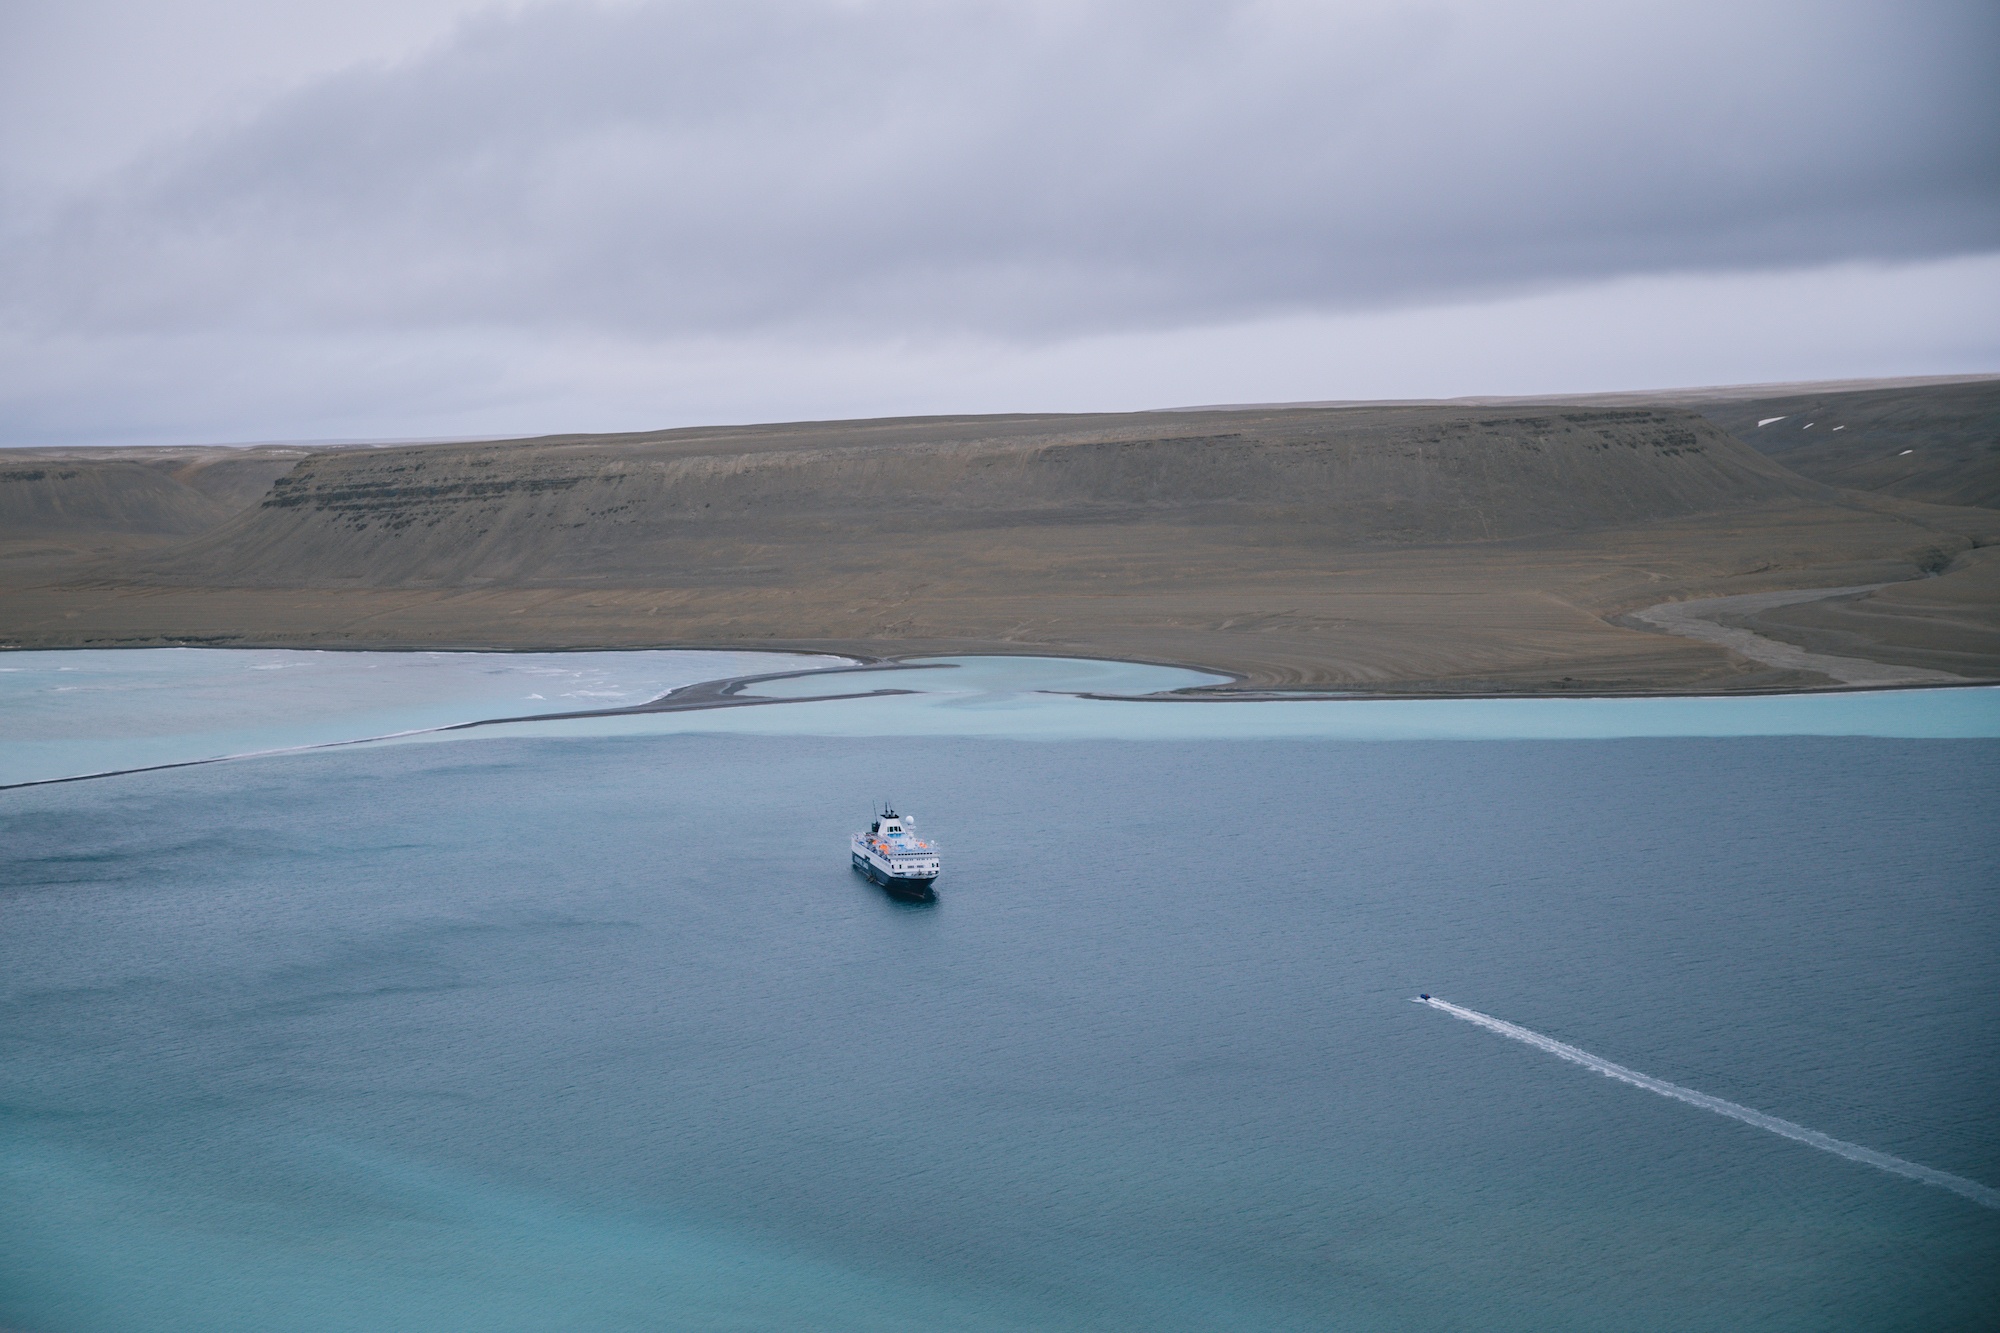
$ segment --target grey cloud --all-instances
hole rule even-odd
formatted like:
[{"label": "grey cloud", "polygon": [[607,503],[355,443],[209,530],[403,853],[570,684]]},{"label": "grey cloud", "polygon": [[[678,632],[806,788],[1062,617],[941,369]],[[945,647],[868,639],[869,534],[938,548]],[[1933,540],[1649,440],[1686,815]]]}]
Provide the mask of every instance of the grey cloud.
[{"label": "grey cloud", "polygon": [[421,59],[342,75],[172,151],[81,199],[15,209],[6,316],[17,329],[143,333],[202,328],[362,331],[481,326],[677,337],[772,330],[1047,337],[1400,303],[1638,273],[1918,258],[2000,249],[2000,12],[1987,5],[1003,4],[676,2],[610,8],[550,6],[472,24]]}]

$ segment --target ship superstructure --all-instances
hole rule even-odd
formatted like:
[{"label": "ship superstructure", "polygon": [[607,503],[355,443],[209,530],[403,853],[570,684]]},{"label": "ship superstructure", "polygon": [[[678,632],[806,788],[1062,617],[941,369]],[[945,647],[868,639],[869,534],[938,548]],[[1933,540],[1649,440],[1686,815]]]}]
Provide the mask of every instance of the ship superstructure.
[{"label": "ship superstructure", "polygon": [[942,870],[938,850],[933,843],[917,838],[911,819],[885,807],[865,831],[854,834],[851,841],[852,865],[894,895],[917,898],[931,898],[933,882]]}]

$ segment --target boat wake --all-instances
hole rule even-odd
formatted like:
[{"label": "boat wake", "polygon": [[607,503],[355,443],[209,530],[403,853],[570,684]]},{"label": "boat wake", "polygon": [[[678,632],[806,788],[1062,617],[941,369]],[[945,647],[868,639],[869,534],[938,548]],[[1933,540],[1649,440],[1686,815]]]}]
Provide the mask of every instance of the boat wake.
[{"label": "boat wake", "polygon": [[2000,1191],[1961,1177],[1842,1140],[1762,1112],[1635,1071],[1518,1025],[1426,995],[1415,1001],[1481,1027],[1628,1084],[1723,1115],[1853,1161],[1951,1191],[1987,1208],[2000,1209]]}]

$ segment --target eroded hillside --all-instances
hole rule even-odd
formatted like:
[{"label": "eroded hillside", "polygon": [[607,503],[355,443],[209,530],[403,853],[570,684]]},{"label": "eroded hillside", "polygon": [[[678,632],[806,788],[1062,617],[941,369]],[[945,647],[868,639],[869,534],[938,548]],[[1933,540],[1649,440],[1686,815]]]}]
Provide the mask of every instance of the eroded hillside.
[{"label": "eroded hillside", "polygon": [[[272,469],[269,487],[241,468],[234,500],[182,501],[182,525],[52,568],[17,569],[0,592],[0,635],[14,646],[173,643],[429,647],[766,646],[889,656],[953,650],[1074,653],[1215,666],[1256,685],[1399,691],[1635,691],[1789,688],[1829,682],[1620,620],[1624,612],[1681,597],[1893,582],[1881,596],[1788,612],[1806,632],[1902,665],[2000,677],[1999,567],[1973,548],[2000,541],[2000,513],[1833,488],[1789,470],[1683,406],[1614,403],[1376,406],[834,422],[385,448],[321,448],[255,463]],[[142,475],[106,454],[102,476],[64,481],[100,515],[129,500],[136,524],[171,509],[160,466]]]},{"label": "eroded hillside", "polygon": [[272,484],[307,455],[302,449],[162,448],[158,449],[16,449],[0,453],[0,564],[21,568],[81,558],[125,554],[178,542],[213,530],[266,497]]},{"label": "eroded hillside", "polygon": [[809,564],[831,547],[862,547],[887,570],[914,535],[1019,530],[1032,543],[1035,529],[1186,526],[1309,545],[1433,544],[1515,539],[1824,497],[1821,489],[1783,471],[1694,414],[1671,410],[1565,410],[1497,414],[1401,409],[987,420],[784,428],[340,452],[315,455],[281,478],[257,508],[146,571],[159,580],[304,586],[335,579],[385,587],[631,581],[702,570],[716,546],[781,548]]},{"label": "eroded hillside", "polygon": [[2000,378],[1969,382],[1909,388],[1859,388],[1758,396],[1697,405],[1706,417],[1792,470],[1829,485],[1874,491],[1936,504],[2000,507]]}]

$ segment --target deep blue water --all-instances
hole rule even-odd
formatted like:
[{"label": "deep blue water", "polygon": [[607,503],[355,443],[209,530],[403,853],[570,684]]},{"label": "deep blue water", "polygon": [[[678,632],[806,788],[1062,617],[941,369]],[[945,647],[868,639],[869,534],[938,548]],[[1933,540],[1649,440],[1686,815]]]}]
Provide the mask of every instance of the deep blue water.
[{"label": "deep blue water", "polygon": [[[0,832],[0,1326],[19,1330],[1082,1329],[1973,1329],[2000,1324],[2000,1212],[1603,1078],[1407,1001],[1425,989],[1661,1077],[1991,1186],[2000,1176],[2000,741],[1795,739],[1422,742],[1045,742],[672,735],[475,742],[319,753],[5,793]],[[947,852],[936,906],[898,906],[847,870],[844,837],[884,794],[911,808]]]}]

